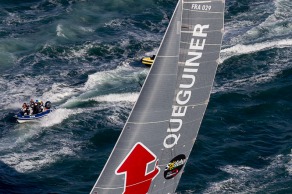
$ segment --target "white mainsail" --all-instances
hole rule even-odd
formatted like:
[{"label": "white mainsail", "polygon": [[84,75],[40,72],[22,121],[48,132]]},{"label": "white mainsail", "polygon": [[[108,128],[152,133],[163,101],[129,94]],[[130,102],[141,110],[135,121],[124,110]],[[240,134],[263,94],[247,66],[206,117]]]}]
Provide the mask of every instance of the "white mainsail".
[{"label": "white mainsail", "polygon": [[151,193],[155,194],[174,193],[176,189],[188,158],[197,136],[209,99],[218,63],[223,33],[224,0],[179,0],[154,62],[143,86],[137,101],[111,154],[105,166],[91,192],[93,194],[142,194]]}]

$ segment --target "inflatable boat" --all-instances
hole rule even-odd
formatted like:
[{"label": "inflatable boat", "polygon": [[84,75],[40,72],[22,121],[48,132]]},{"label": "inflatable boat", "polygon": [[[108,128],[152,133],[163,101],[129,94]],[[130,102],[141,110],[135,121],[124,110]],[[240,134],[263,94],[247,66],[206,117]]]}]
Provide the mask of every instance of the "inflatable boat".
[{"label": "inflatable boat", "polygon": [[[17,122],[21,123],[37,121],[42,118],[46,116],[52,112],[51,106],[51,102],[49,101],[48,100],[45,104],[44,108],[42,111],[38,105],[39,110],[35,110],[33,111],[38,113],[34,114],[30,114],[29,115],[30,111],[27,112],[22,110],[17,114],[14,116],[17,120]],[[24,104],[26,104],[25,102]],[[37,104],[36,105],[37,107]]]},{"label": "inflatable boat", "polygon": [[37,114],[29,115],[24,115],[22,114],[24,113],[20,112],[16,115],[15,114],[15,118],[18,120],[16,121],[20,123],[31,122],[38,121],[40,119],[46,116],[52,112],[52,110],[50,109],[48,109],[44,111]]}]

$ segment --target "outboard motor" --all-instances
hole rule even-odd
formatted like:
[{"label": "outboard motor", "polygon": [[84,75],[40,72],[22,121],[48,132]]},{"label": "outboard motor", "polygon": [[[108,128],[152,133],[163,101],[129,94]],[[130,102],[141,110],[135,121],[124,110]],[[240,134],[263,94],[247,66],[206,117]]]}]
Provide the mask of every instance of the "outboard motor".
[{"label": "outboard motor", "polygon": [[51,102],[49,101],[48,100],[45,104],[45,108],[50,109],[51,107]]}]

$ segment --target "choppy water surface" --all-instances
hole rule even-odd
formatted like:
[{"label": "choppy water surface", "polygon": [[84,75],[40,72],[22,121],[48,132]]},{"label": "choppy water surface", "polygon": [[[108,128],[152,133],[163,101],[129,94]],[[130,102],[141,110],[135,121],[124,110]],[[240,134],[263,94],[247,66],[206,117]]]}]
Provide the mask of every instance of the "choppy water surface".
[{"label": "choppy water surface", "polygon": [[[105,163],[138,96],[140,88],[139,82],[143,82],[149,70],[139,63],[142,56],[156,53],[176,3],[176,0],[141,0],[135,1],[113,0],[104,1],[92,0],[14,0],[0,2],[0,175],[0,193],[89,193]],[[177,190],[179,194],[196,193],[292,193],[292,113],[291,109],[292,89],[292,2],[288,0],[226,0],[225,32],[221,54],[221,63],[218,69],[210,101],[195,145]],[[24,101],[31,99],[51,100],[58,110],[40,123],[29,124],[17,124],[12,117]]]}]

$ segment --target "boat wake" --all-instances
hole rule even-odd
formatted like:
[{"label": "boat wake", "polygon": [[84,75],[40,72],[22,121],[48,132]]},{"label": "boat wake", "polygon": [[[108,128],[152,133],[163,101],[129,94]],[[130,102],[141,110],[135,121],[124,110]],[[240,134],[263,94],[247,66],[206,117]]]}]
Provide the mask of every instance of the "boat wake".
[{"label": "boat wake", "polygon": [[283,39],[285,40],[271,41],[270,41],[259,43],[248,45],[244,45],[240,44],[233,46],[229,48],[222,49],[220,53],[220,63],[222,64],[223,62],[231,57],[237,56],[239,55],[255,53],[256,52],[270,49],[277,48],[281,48],[292,47],[292,39]]}]

